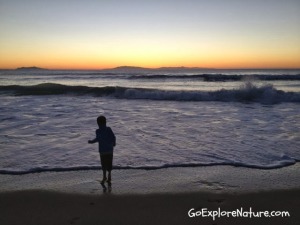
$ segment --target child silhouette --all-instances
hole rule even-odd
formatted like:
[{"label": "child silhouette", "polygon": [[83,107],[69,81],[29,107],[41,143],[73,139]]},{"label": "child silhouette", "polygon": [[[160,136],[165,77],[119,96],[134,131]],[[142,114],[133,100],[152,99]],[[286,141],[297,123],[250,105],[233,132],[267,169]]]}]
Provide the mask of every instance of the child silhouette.
[{"label": "child silhouette", "polygon": [[[100,184],[104,184],[107,180],[109,186],[110,184],[111,186],[111,175],[113,156],[113,151],[114,147],[116,144],[116,138],[111,128],[106,126],[106,118],[103,116],[99,116],[97,119],[97,123],[99,127],[100,128],[96,130],[96,136],[93,140],[89,140],[88,143],[91,144],[98,142],[99,146],[99,150],[101,162],[101,164],[103,172],[103,178]],[[107,179],[106,172],[108,172],[108,177]]]}]

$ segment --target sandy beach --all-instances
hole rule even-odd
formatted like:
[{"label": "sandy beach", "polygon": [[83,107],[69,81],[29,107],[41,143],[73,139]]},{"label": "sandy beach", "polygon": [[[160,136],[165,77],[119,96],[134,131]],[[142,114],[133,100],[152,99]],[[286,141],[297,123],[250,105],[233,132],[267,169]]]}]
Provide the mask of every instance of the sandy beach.
[{"label": "sandy beach", "polygon": [[[292,166],[274,170],[262,170],[225,166],[190,168],[177,168],[157,170],[114,170],[112,189],[103,189],[99,182],[100,171],[56,172],[39,173],[23,175],[0,175],[0,210],[1,214],[0,225],[21,224],[116,224],[229,224],[298,224],[300,204],[298,197],[300,192],[299,177],[299,163]],[[228,216],[215,217],[209,216],[209,212],[218,211],[232,215],[232,211],[244,210],[243,216]],[[266,211],[271,212],[289,212],[286,216],[268,217],[263,216]],[[261,216],[256,218],[250,218],[250,210],[257,213],[261,212]],[[199,216],[199,212],[205,213]]]},{"label": "sandy beach", "polygon": [[[36,191],[32,190],[0,194],[1,201],[0,206],[1,213],[0,224],[75,224],[185,224],[293,224],[298,224],[300,218],[298,213],[300,205],[296,196],[299,196],[299,190],[280,191],[276,191],[242,194],[221,194],[200,192],[196,193],[132,195],[102,195],[98,196],[90,195],[58,193],[59,192]],[[258,218],[224,217],[214,219],[211,217],[189,217],[188,212],[192,209],[199,210],[203,209],[212,210],[232,211],[242,208],[248,212],[251,206],[253,211],[288,211],[291,217],[274,217],[270,218],[262,217]]]}]

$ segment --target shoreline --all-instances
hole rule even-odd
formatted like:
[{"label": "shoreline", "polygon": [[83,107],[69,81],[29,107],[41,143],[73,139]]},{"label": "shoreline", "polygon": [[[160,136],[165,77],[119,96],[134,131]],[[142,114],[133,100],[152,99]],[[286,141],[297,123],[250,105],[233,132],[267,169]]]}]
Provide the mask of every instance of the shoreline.
[{"label": "shoreline", "polygon": [[[127,166],[114,166],[113,170],[142,170],[149,171],[156,170],[171,169],[190,168],[213,167],[220,167],[218,166],[229,167],[242,168],[262,170],[274,170],[292,166],[300,162],[299,160],[295,162],[278,166],[262,167],[258,166],[242,165],[236,165],[228,163],[228,164],[221,163],[203,164],[190,164],[176,165],[154,166],[139,166],[135,167]],[[32,168],[28,170],[8,170],[4,169],[0,170],[0,175],[23,175],[43,173],[50,172],[56,173],[65,172],[71,172],[92,171],[96,171],[101,170],[101,166],[76,166],[74,167],[68,167],[62,168],[64,167],[42,168]]]},{"label": "shoreline", "polygon": [[[183,193],[190,192],[207,191],[231,193],[237,193],[274,190],[279,190],[296,189],[300,187],[300,162],[290,166],[277,169],[267,170],[244,168],[245,167],[222,166],[198,167],[170,168],[151,170],[133,169],[135,170],[112,170],[112,192],[115,194],[140,194],[163,193]],[[50,172],[35,173],[22,175],[0,175],[0,192],[28,190],[40,190],[64,192],[66,193],[97,194],[102,193],[102,188],[99,181],[103,178],[101,170],[88,170],[86,171]]]}]

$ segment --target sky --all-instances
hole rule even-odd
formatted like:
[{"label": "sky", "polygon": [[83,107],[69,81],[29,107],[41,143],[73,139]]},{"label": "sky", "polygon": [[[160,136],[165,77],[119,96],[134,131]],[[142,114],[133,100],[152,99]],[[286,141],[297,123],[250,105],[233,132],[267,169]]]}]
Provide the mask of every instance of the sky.
[{"label": "sky", "polygon": [[26,66],[35,66],[52,69],[101,69],[127,65],[153,68],[162,67],[175,67],[180,66],[214,68],[300,68],[300,0],[179,0],[53,0],[0,0],[0,68],[8,69]]}]

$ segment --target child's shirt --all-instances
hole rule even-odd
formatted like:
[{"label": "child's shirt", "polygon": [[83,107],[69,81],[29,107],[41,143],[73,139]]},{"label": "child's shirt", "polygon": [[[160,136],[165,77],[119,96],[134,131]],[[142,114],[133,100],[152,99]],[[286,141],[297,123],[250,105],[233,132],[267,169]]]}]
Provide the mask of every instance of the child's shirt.
[{"label": "child's shirt", "polygon": [[113,152],[113,149],[116,144],[116,138],[111,128],[110,127],[102,126],[97,129],[96,132],[96,137],[94,141],[98,142],[99,146],[99,152],[105,154],[105,153],[110,154],[114,153]]}]

